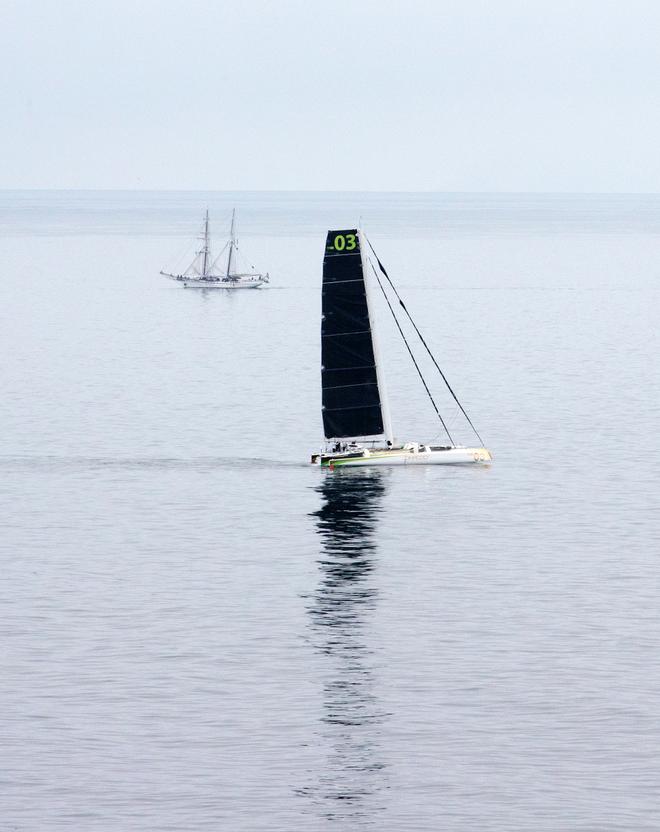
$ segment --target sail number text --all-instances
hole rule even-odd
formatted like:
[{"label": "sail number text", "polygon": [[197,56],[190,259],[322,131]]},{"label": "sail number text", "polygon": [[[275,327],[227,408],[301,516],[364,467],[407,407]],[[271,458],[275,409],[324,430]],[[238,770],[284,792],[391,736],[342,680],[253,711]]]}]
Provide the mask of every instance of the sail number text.
[{"label": "sail number text", "polygon": [[343,235],[341,234],[334,237],[332,248],[336,251],[340,252],[344,251],[348,252],[353,251],[357,248],[357,239],[355,234],[349,234]]}]

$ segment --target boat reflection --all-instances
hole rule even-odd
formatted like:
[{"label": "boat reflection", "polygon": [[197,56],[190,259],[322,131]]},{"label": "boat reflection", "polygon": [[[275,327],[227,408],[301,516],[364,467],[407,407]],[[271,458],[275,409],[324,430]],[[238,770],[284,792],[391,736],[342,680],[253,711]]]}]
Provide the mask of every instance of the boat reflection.
[{"label": "boat reflection", "polygon": [[326,474],[317,489],[323,501],[321,508],[314,514],[320,541],[320,581],[308,609],[311,640],[315,647],[325,658],[322,669],[323,701],[318,739],[326,751],[325,759],[313,785],[302,791],[312,800],[316,810],[324,819],[351,822],[346,828],[361,828],[366,822],[370,828],[382,803],[382,792],[386,788],[385,767],[381,757],[379,738],[385,716],[378,701],[374,667],[376,659],[370,629],[378,595],[374,579],[378,518],[385,490],[383,472],[354,470]]}]

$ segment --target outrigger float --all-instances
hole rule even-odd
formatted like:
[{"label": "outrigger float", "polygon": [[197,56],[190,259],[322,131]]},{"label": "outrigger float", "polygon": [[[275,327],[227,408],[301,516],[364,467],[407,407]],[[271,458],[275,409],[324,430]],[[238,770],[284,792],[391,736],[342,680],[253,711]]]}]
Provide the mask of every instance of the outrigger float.
[{"label": "outrigger float", "polygon": [[[328,231],[323,268],[321,341],[322,414],[326,447],[311,456],[311,463],[325,468],[407,465],[465,464],[489,464],[492,457],[436,361],[370,243],[360,229]],[[379,351],[373,327],[371,281],[365,278],[370,266],[450,444],[442,445],[413,442],[398,443],[394,437]],[[444,420],[440,413],[402,329],[393,306],[397,301],[400,305],[479,442],[479,446],[469,447],[455,444]],[[380,272],[389,285],[389,296],[370,257],[366,256],[365,240],[374,255]],[[392,292],[396,300],[389,300]]]}]

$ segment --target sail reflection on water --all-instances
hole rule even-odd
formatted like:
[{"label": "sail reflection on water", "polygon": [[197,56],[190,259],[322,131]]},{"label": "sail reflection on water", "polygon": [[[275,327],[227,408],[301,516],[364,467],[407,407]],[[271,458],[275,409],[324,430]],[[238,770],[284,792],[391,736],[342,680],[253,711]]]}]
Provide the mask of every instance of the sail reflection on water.
[{"label": "sail reflection on water", "polygon": [[300,791],[313,801],[316,812],[326,819],[350,820],[353,828],[371,827],[382,804],[386,780],[379,739],[385,716],[377,698],[376,659],[370,628],[378,597],[374,576],[376,551],[375,534],[385,488],[383,471],[355,469],[326,475],[317,489],[324,503],[314,515],[320,540],[320,581],[308,608],[311,642],[324,657],[322,670],[323,700],[318,740],[327,750],[326,758],[312,785]]}]

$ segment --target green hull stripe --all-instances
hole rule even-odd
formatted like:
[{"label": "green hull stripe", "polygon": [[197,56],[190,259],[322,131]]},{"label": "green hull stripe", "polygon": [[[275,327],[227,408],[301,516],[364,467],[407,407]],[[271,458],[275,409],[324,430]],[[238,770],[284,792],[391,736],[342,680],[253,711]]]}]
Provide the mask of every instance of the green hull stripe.
[{"label": "green hull stripe", "polygon": [[385,458],[396,458],[406,456],[408,454],[400,453],[372,453],[367,457],[355,457],[351,459],[338,459],[323,461],[321,463],[322,467],[328,467],[331,465],[341,465],[351,463],[362,460]]}]

